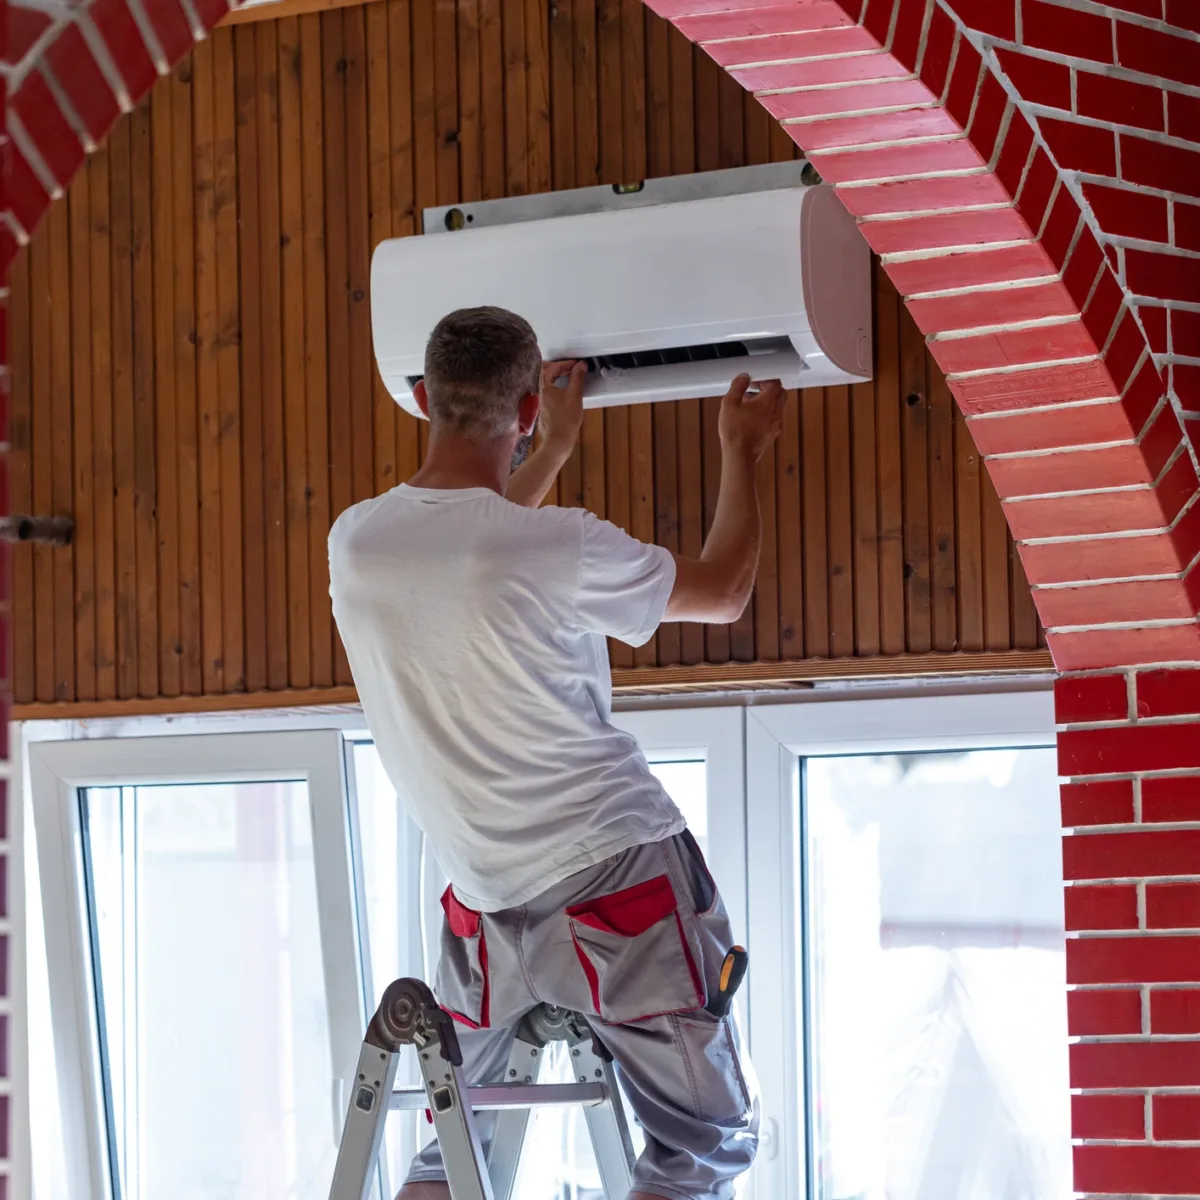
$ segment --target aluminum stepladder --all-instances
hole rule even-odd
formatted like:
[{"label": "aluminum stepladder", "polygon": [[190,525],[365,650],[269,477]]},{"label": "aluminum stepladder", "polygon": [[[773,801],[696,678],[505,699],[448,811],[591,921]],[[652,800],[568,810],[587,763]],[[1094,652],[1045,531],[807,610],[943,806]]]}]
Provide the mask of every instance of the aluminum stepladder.
[{"label": "aluminum stepladder", "polygon": [[[453,1200],[512,1200],[530,1109],[542,1105],[583,1105],[606,1200],[623,1200],[632,1185],[633,1153],[628,1126],[611,1059],[580,1015],[543,1004],[529,1013],[518,1026],[503,1084],[468,1087],[463,1075],[461,1051],[452,1019],[438,1006],[429,987],[419,979],[402,978],[389,985],[369,1026],[361,1049],[334,1172],[329,1200],[369,1200],[388,1112],[393,1109],[426,1109],[431,1114]],[[577,1083],[538,1084],[547,1044],[566,1042]],[[424,1087],[398,1090],[394,1087],[400,1052],[409,1044],[417,1050]],[[475,1110],[500,1109],[486,1159],[477,1130]]]}]

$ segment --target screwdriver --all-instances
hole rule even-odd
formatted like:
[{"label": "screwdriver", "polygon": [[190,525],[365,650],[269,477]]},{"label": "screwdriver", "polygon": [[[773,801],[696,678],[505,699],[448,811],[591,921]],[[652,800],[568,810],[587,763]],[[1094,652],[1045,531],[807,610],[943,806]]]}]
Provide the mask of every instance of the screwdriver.
[{"label": "screwdriver", "polygon": [[721,1018],[727,1015],[734,996],[744,977],[748,963],[748,953],[743,947],[735,945],[726,955],[721,968],[717,991],[709,1000],[706,1009],[715,1016]]}]

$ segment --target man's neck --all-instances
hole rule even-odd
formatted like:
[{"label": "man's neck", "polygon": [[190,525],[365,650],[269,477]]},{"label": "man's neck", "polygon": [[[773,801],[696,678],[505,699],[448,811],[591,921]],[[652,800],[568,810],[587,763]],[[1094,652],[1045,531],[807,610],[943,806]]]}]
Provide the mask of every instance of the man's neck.
[{"label": "man's neck", "polygon": [[504,496],[507,487],[512,460],[514,438],[504,438],[483,442],[448,433],[434,433],[431,437],[424,463],[407,482],[414,487],[451,490],[474,488],[486,488]]}]

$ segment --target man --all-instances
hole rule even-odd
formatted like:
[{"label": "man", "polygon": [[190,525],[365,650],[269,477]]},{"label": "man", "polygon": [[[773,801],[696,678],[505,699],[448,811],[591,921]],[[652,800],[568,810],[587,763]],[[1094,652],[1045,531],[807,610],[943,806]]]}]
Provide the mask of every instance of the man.
[{"label": "man", "polygon": [[[728,1200],[757,1147],[758,1099],[734,1022],[705,1010],[733,936],[726,913],[696,844],[631,737],[610,725],[611,683],[605,636],[640,646],[664,619],[727,623],[740,617],[751,594],[761,542],[755,466],[780,430],[783,396],[777,381],[752,392],[748,376],[737,378],[721,405],[722,476],[714,522],[699,559],[641,543],[581,509],[539,507],[576,441],[582,421],[583,363],[542,363],[534,332],[523,319],[498,308],[454,312],[440,322],[428,342],[424,377],[413,392],[431,426],[426,462],[409,482],[343,513],[329,536],[332,606],[381,761],[450,878],[435,994],[460,1023],[466,1076],[473,1084],[502,1078],[517,1021],[541,1001],[582,1012],[613,1057],[646,1140],[629,1200]],[[399,1200],[444,1200],[449,1194],[435,1143],[418,1156]],[[540,446],[513,472],[514,454],[540,424]]]}]

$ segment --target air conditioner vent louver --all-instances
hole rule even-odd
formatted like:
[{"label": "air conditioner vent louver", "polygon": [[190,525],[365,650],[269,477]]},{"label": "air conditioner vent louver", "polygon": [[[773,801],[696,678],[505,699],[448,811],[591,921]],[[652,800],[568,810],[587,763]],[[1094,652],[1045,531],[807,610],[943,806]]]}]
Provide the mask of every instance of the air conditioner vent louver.
[{"label": "air conditioner vent louver", "polygon": [[[589,373],[598,375],[647,367],[748,357],[757,354],[767,354],[789,349],[787,338],[764,338],[755,340],[714,342],[686,346],[644,350],[585,357]],[[410,388],[423,379],[423,375],[408,375],[407,380]]]}]

